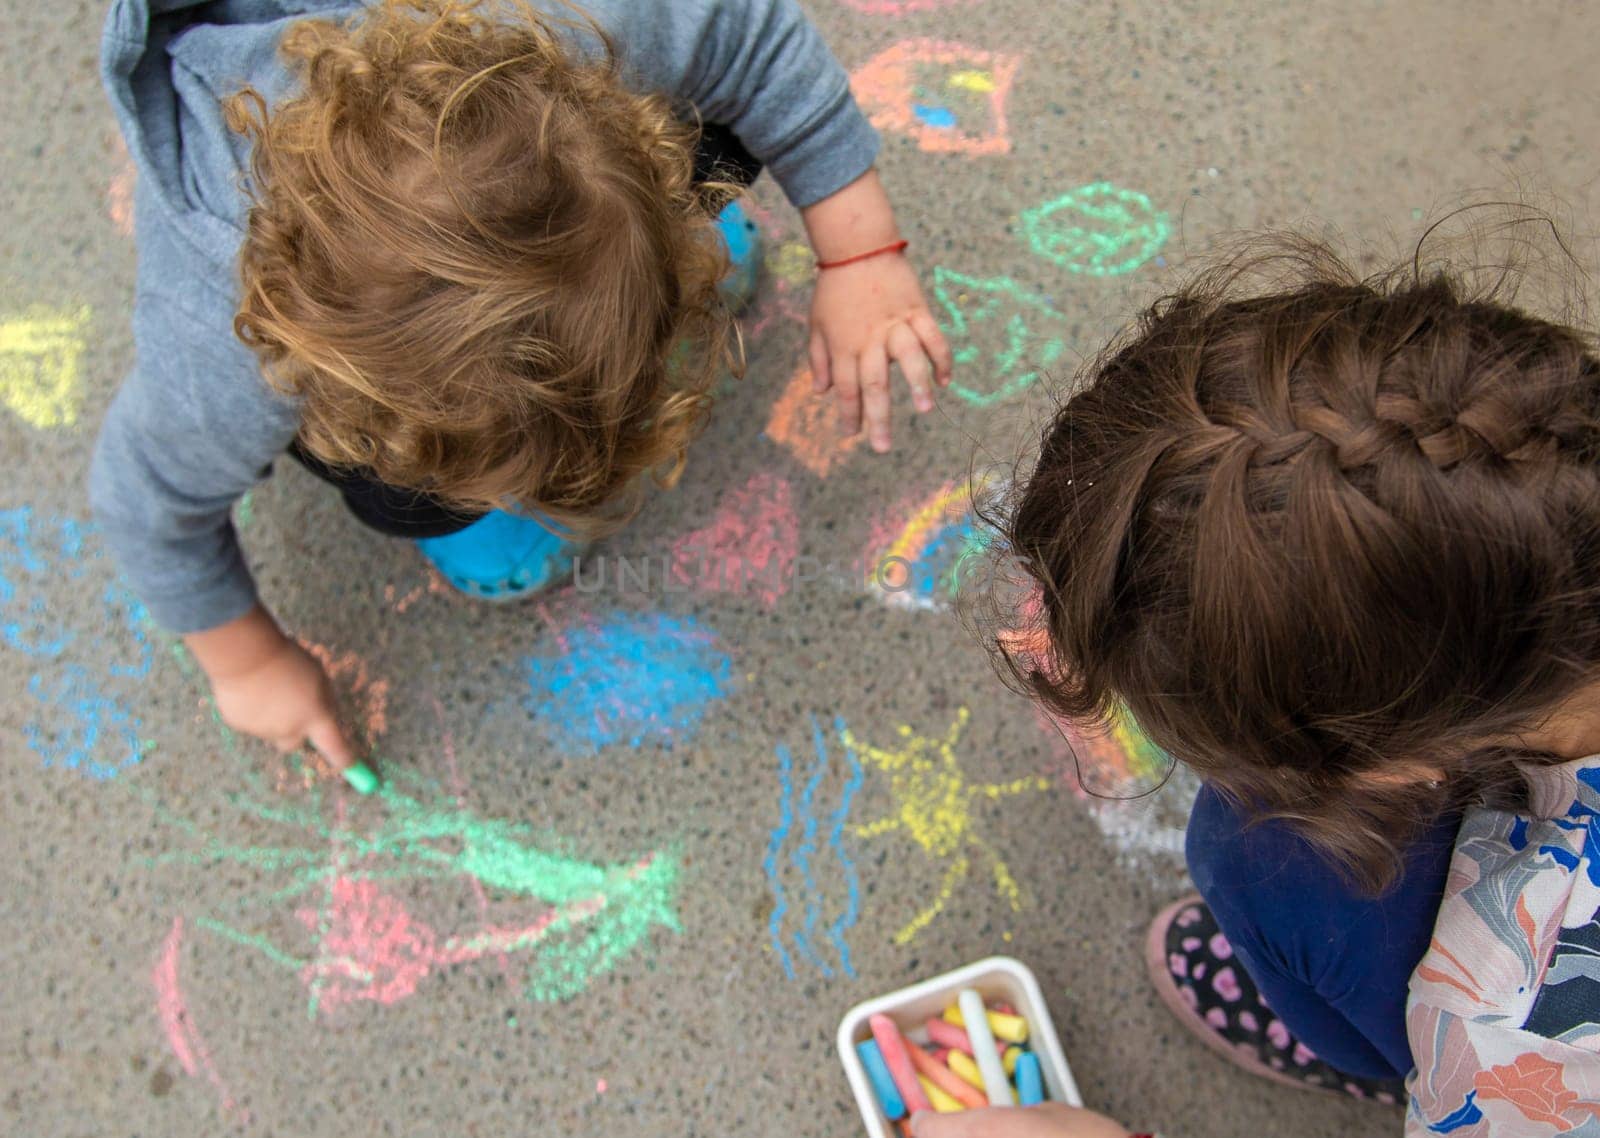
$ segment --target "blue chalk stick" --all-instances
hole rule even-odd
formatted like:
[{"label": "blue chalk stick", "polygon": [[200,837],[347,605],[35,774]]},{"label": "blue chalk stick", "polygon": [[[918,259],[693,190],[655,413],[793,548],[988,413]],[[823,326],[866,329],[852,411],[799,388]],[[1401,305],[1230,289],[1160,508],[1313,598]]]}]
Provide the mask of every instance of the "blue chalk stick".
[{"label": "blue chalk stick", "polygon": [[1022,1053],[1018,1058],[1014,1074],[1019,1104],[1023,1106],[1037,1105],[1043,1101],[1042,1073],[1038,1056],[1030,1051]]},{"label": "blue chalk stick", "polygon": [[859,1057],[871,1083],[881,1108],[889,1121],[898,1120],[906,1115],[906,1108],[903,1100],[891,1077],[884,1059],[875,1040],[869,1038],[856,1044]]}]

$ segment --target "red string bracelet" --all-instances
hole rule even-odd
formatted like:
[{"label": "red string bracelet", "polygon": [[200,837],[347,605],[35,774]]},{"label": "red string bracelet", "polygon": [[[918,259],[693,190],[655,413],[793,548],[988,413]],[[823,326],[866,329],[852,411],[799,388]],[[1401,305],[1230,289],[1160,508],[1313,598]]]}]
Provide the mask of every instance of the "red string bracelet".
[{"label": "red string bracelet", "polygon": [[825,262],[819,261],[816,266],[818,270],[831,269],[845,266],[887,254],[898,253],[906,249],[910,243],[906,240],[900,240],[891,244],[855,255],[837,260]]}]

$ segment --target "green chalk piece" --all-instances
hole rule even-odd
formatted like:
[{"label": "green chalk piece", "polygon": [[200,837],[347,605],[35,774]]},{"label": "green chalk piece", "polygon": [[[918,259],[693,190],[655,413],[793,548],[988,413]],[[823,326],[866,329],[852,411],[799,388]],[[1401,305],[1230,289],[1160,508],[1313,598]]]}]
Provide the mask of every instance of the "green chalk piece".
[{"label": "green chalk piece", "polygon": [[378,789],[380,782],[378,775],[365,763],[359,761],[343,771],[343,777],[347,783],[359,793],[363,795],[370,795]]}]

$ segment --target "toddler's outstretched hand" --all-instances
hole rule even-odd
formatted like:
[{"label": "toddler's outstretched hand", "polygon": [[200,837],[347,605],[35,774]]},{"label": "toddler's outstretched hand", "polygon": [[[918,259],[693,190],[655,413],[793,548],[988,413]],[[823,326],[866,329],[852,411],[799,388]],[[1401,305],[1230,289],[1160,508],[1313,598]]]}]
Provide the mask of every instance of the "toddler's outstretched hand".
[{"label": "toddler's outstretched hand", "polygon": [[227,727],[263,740],[287,754],[308,743],[339,773],[353,765],[356,758],[339,720],[331,685],[319,661],[283,634],[263,609],[257,607],[244,616],[213,630],[187,635],[184,639],[209,677],[218,714]]},{"label": "toddler's outstretched hand", "polygon": [[[920,413],[934,407],[933,387],[949,384],[953,365],[949,346],[932,315],[912,266],[902,252],[892,248],[900,242],[892,210],[875,171],[803,211],[820,265],[849,261],[836,267],[820,267],[813,300],[809,351],[816,395],[834,389],[846,433],[854,434],[865,425],[872,448],[881,453],[891,449],[889,364],[898,364]],[[894,250],[855,260],[861,254],[883,249]]]},{"label": "toddler's outstretched hand", "polygon": [[948,1114],[921,1112],[913,1117],[911,1127],[914,1138],[1129,1138],[1128,1132],[1120,1125],[1094,1112],[1057,1103],[1047,1103],[1030,1107],[993,1107]]}]

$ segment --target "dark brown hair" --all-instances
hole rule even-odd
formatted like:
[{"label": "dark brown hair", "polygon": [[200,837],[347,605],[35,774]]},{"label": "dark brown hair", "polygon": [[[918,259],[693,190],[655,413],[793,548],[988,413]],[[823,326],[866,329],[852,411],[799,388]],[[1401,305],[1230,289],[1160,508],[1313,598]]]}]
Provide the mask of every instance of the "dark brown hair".
[{"label": "dark brown hair", "polygon": [[304,82],[299,95],[270,110],[252,90],[229,100],[230,122],[253,140],[252,206],[242,257],[243,295],[235,330],[260,356],[270,380],[302,401],[301,443],[333,467],[365,467],[386,483],[418,489],[459,507],[534,506],[568,526],[595,531],[600,511],[629,500],[645,471],[671,482],[704,418],[710,384],[726,359],[729,318],[715,292],[726,261],[712,230],[713,192],[692,184],[693,129],[677,121],[665,97],[629,92],[613,55],[581,57],[571,42],[597,29],[556,24],[523,5],[429,0],[381,0],[347,25],[312,20],[291,27],[281,48]]},{"label": "dark brown hair", "polygon": [[[1520,787],[1510,751],[1483,743],[1529,727],[1600,668],[1600,365],[1581,334],[1468,292],[1449,276],[1410,273],[1360,280],[1325,249],[1302,241],[1272,261],[1291,276],[1265,295],[1244,288],[1262,263],[1224,265],[1156,303],[1090,369],[1087,387],[1068,399],[1046,429],[1039,459],[1004,524],[1007,545],[1037,589],[1032,623],[1001,639],[1000,655],[1015,677],[1055,715],[1102,719],[1124,704],[1151,738],[1257,817],[1285,817],[1373,893],[1392,882],[1406,841],[1441,812]],[[1445,772],[1436,785],[1414,775],[1423,766]]]}]

